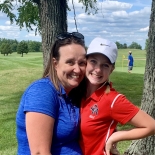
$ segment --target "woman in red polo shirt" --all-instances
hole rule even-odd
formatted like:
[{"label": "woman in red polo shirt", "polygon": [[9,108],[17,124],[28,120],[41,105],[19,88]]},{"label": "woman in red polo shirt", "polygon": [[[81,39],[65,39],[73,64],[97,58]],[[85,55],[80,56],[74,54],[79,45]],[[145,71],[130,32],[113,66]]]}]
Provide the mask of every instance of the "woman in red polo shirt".
[{"label": "woman in red polo shirt", "polygon": [[[95,38],[91,43],[88,48],[87,52],[87,56],[86,79],[82,85],[85,97],[82,99],[81,110],[81,129],[80,144],[84,155],[110,155],[115,154],[110,152],[112,150],[113,144],[118,142],[118,141],[139,139],[148,136],[155,134],[155,123],[154,119],[133,104],[122,94],[121,94],[114,89],[111,82],[109,82],[109,76],[113,71],[115,67],[115,63],[117,56],[117,48],[116,44],[108,40],[101,38]],[[134,126],[134,128],[128,131],[120,131],[114,132],[119,121],[122,125],[128,123]],[[85,82],[86,84],[86,90],[85,87]]]}]

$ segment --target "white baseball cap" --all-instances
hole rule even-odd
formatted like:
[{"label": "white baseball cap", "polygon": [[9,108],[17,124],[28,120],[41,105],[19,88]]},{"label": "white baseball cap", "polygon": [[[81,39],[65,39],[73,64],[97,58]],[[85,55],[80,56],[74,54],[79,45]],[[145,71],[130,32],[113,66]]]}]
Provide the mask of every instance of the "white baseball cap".
[{"label": "white baseball cap", "polygon": [[117,47],[115,43],[110,41],[109,40],[98,37],[94,38],[96,39],[93,39],[89,46],[87,50],[87,55],[98,53],[100,53],[106,56],[107,57],[108,57],[111,62],[111,63],[115,63],[115,62],[117,58],[118,52]]}]

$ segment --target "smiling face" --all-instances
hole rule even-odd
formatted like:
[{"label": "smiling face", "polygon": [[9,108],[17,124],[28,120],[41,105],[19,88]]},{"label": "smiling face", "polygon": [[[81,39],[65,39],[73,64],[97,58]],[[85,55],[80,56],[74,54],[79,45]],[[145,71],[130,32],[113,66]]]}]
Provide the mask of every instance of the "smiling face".
[{"label": "smiling face", "polygon": [[107,57],[102,54],[92,54],[88,56],[87,63],[86,72],[86,76],[88,79],[90,85],[93,85],[98,88],[99,87],[106,81],[108,80],[110,75],[114,69],[114,65],[112,65]]},{"label": "smiling face", "polygon": [[74,88],[77,87],[82,80],[85,74],[86,62],[86,52],[84,47],[80,45],[72,43],[73,44],[70,44],[60,47],[59,51],[60,55],[60,56],[59,60],[57,60],[54,58],[53,57],[54,63],[54,64],[57,74],[58,78],[63,86],[67,94],[68,93]]}]

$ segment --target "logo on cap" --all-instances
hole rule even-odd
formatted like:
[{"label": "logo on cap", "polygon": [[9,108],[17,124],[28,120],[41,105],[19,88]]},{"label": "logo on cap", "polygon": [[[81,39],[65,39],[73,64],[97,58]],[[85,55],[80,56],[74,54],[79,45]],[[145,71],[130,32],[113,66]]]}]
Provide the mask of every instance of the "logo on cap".
[{"label": "logo on cap", "polygon": [[109,45],[103,44],[102,43],[99,45],[104,46],[108,46],[111,47]]}]

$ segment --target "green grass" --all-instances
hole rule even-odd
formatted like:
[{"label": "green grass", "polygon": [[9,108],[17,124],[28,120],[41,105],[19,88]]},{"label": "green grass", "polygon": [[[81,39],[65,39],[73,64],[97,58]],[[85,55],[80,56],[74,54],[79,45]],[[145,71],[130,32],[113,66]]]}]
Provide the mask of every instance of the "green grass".
[{"label": "green grass", "polygon": [[6,56],[0,55],[0,108],[0,155],[15,155],[16,153],[17,144],[15,134],[15,117],[18,106],[21,96],[23,93],[25,89],[30,83],[36,79],[41,77],[42,75],[42,71],[43,67],[42,62],[42,53],[30,53],[26,55],[25,54],[23,58],[15,53],[12,54],[8,56]]},{"label": "green grass", "polygon": [[[15,133],[16,132],[15,117],[21,96],[28,85],[33,81],[40,78],[42,75],[43,67],[42,62],[42,53],[29,53],[23,57],[14,53],[7,56],[0,55],[0,155],[15,155],[16,153],[17,145]],[[131,50],[133,54],[135,61],[135,65],[132,74],[127,73],[127,60],[124,60],[124,65],[122,70],[122,55],[125,55],[126,58],[129,50],[119,50],[119,54],[118,59],[116,63],[116,68],[114,72],[111,76],[111,80],[115,88],[121,93],[125,94],[129,100],[131,100],[135,105],[140,106],[142,94],[143,82],[143,76],[145,64],[145,60],[138,60],[138,58],[145,59],[145,51],[137,50]],[[130,140],[125,142],[121,142],[118,146],[120,151],[122,152],[130,145]],[[131,126],[125,126],[123,127],[119,125],[119,130],[123,129],[127,129]]]},{"label": "green grass", "polygon": [[[139,107],[140,107],[142,95],[143,85],[143,74],[130,74],[126,72],[127,73],[119,72],[114,72],[111,76],[111,80],[113,83],[114,88],[119,91],[119,92],[123,94],[133,103]],[[124,142],[119,142],[118,147],[119,150],[122,155],[123,153],[127,147],[128,147],[131,142],[132,141],[122,141]],[[131,127],[130,125],[126,125],[124,126],[118,125],[118,130],[130,129]]]}]

